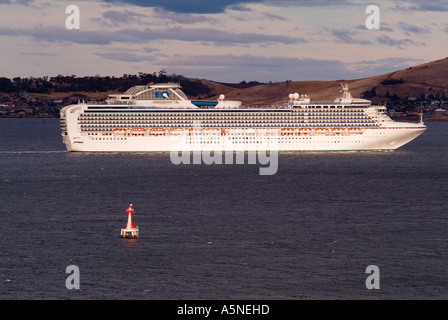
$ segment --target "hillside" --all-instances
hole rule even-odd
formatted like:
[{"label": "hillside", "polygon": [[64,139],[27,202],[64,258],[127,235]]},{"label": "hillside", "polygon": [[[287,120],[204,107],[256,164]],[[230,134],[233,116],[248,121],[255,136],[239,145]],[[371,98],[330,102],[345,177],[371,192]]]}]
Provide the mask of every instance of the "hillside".
[{"label": "hillside", "polygon": [[[395,95],[399,98],[403,99],[409,97],[418,97],[430,94],[442,96],[443,95],[448,96],[448,58],[442,59],[385,74],[367,78],[348,80],[344,81],[349,84],[350,90],[354,97],[365,97],[375,102],[379,102],[387,100]],[[201,81],[210,89],[210,93],[207,99],[217,99],[220,93],[225,94],[227,99],[234,99],[243,101],[243,104],[262,104],[267,105],[281,103],[287,101],[289,93],[297,92],[309,95],[312,100],[334,100],[338,95],[340,81],[291,81],[256,85],[241,89],[211,81],[205,80]]]},{"label": "hillside", "polygon": [[59,116],[59,111],[63,106],[82,100],[93,103],[102,103],[110,93],[120,93],[135,85],[142,85],[151,83],[172,82],[180,83],[185,94],[192,100],[217,100],[220,94],[224,94],[227,100],[240,100],[245,105],[267,107],[287,102],[289,93],[307,94],[314,101],[333,101],[339,94],[341,81],[348,83],[352,96],[370,99],[376,104],[387,104],[387,108],[399,116],[415,116],[415,110],[424,110],[426,117],[437,116],[438,121],[444,117],[448,117],[448,58],[434,61],[381,75],[359,79],[327,81],[289,81],[273,83],[244,82],[236,83],[220,83],[216,81],[185,77],[181,75],[167,75],[164,69],[157,74],[140,72],[136,75],[125,74],[121,77],[109,77],[93,76],[81,77],[71,76],[16,78],[11,79],[0,77],[0,117],[17,116]]}]

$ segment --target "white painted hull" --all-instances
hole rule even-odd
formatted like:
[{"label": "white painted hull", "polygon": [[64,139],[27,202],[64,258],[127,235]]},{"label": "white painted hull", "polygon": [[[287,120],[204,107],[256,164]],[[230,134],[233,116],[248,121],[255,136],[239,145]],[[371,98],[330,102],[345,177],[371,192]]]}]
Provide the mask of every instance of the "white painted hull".
[{"label": "white painted hull", "polygon": [[68,151],[93,152],[148,152],[205,151],[259,151],[264,150],[284,152],[289,151],[351,151],[374,150],[394,150],[413,140],[425,131],[426,127],[411,124],[406,127],[367,129],[361,134],[339,135],[282,135],[271,132],[263,135],[257,134],[248,134],[231,136],[211,135],[150,136],[127,136],[121,135],[97,136],[80,135],[76,137],[64,136],[63,139]]}]

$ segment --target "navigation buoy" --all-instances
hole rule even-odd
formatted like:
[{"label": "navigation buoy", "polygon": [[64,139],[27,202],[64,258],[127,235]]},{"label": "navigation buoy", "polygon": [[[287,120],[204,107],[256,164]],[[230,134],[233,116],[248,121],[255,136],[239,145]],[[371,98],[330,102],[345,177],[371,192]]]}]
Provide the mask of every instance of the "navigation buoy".
[{"label": "navigation buoy", "polygon": [[122,227],[121,232],[121,237],[124,238],[138,238],[139,232],[138,226],[136,227],[135,228],[133,222],[132,217],[132,213],[134,213],[134,209],[133,208],[131,203],[126,211],[128,214],[128,219],[126,228],[123,229]]}]

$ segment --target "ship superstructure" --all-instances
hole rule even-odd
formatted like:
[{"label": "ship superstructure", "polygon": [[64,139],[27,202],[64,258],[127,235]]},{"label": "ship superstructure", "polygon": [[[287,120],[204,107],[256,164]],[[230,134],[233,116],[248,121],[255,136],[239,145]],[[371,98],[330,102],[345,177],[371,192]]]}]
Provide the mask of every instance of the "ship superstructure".
[{"label": "ship superstructure", "polygon": [[83,103],[64,107],[61,111],[61,124],[63,140],[68,151],[163,152],[180,150],[199,151],[207,150],[216,151],[255,151],[259,150],[292,151],[343,151],[366,150],[394,150],[418,137],[427,128],[423,123],[399,122],[393,121],[387,116],[385,106],[374,106],[369,100],[352,98],[347,85],[342,84],[341,96],[333,101],[314,102],[306,95],[295,93],[289,94],[289,101],[279,108],[243,108],[240,101],[227,101],[222,94],[217,101],[190,101],[175,82],[132,87],[123,94],[111,95],[104,105]]}]

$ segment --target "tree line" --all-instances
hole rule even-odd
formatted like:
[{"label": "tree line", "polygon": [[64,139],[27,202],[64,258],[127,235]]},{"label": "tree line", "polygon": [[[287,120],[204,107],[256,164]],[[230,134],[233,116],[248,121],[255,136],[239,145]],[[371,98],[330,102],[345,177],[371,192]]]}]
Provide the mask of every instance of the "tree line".
[{"label": "tree line", "polygon": [[120,77],[110,76],[99,76],[101,75],[78,77],[75,75],[66,76],[60,75],[53,77],[46,76],[40,77],[29,77],[27,78],[15,77],[11,79],[4,77],[0,77],[0,92],[6,93],[23,92],[49,94],[53,92],[105,92],[110,91],[123,92],[135,85],[143,85],[151,83],[177,82],[181,84],[183,91],[188,95],[195,96],[201,94],[208,94],[211,90],[199,80],[190,80],[181,75],[172,74],[168,76],[164,68],[158,72],[148,73],[139,72],[138,74],[124,74]]}]

